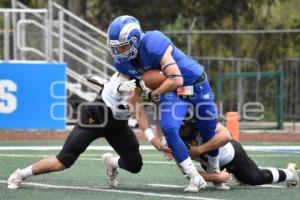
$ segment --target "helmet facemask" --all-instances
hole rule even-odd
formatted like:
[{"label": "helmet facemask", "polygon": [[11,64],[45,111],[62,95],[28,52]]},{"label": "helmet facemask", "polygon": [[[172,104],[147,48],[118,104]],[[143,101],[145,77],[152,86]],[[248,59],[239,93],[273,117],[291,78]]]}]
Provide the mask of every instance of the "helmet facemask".
[{"label": "helmet facemask", "polygon": [[[117,63],[120,63],[128,61],[137,57],[138,51],[137,37],[133,37],[129,40],[121,43],[117,40],[112,40],[108,41],[108,46],[109,46],[111,50],[111,54]],[[125,46],[128,46],[127,50],[121,52],[120,49],[126,49]]]}]

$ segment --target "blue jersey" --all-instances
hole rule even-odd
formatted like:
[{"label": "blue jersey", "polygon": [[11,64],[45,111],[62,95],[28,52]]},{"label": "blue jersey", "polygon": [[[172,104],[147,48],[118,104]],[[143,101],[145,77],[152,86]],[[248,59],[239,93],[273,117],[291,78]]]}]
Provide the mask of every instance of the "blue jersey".
[{"label": "blue jersey", "polygon": [[170,44],[173,48],[172,55],[180,70],[182,74],[184,82],[184,85],[190,85],[196,82],[199,77],[203,71],[203,66],[198,63],[190,57],[186,55],[180,50],[176,47],[174,45],[169,38],[159,31],[147,31],[144,35],[141,41],[141,45],[139,51],[138,62],[137,66],[133,66],[133,64],[129,61],[122,63],[113,63],[118,71],[132,78],[140,79],[143,72],[152,69],[161,69],[160,63],[163,56]]}]

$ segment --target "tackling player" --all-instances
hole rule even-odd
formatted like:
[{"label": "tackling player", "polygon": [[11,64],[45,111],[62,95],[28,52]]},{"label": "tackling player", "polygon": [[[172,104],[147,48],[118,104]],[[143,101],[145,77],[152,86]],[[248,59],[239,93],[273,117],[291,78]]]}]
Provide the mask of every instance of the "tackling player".
[{"label": "tackling player", "polygon": [[128,101],[127,96],[136,89],[136,80],[129,80],[118,73],[116,73],[111,77],[109,82],[105,83],[103,88],[97,97],[94,101],[81,107],[77,125],[73,129],[66,140],[61,151],[60,151],[56,157],[48,158],[43,159],[23,169],[18,169],[10,175],[7,181],[9,190],[18,188],[22,181],[31,176],[41,174],[52,172],[61,171],[72,166],[79,156],[80,154],[84,152],[91,142],[100,137],[104,137],[107,141],[119,155],[121,157],[113,157],[113,155],[108,153],[103,155],[103,161],[107,168],[107,180],[110,186],[114,187],[118,185],[117,176],[117,167],[128,171],[132,173],[138,173],[141,169],[143,164],[141,155],[139,151],[139,143],[133,131],[129,128],[127,119],[129,118],[131,112],[127,109],[128,105]]},{"label": "tackling player", "polygon": [[[296,169],[296,164],[292,163],[289,163],[287,169],[278,169],[270,167],[266,168],[259,168],[256,164],[247,154],[240,143],[234,140],[232,140],[223,146],[219,148],[219,156],[220,166],[222,169],[226,168],[228,172],[232,173],[238,181],[244,184],[255,185],[260,185],[273,183],[286,182],[288,187],[296,187],[298,183],[298,177]],[[219,141],[221,137],[218,135],[226,135],[230,134],[227,128],[220,124],[217,125],[216,134],[214,138],[208,142],[212,143],[210,144],[209,148],[207,144],[202,144],[201,136],[198,132],[194,121],[190,120],[181,127],[180,134],[182,138],[185,142],[189,148],[190,154],[193,159],[200,162],[205,170],[208,163],[207,162],[207,156],[206,152],[215,147],[213,143]]]},{"label": "tackling player", "polygon": [[[183,190],[186,192],[197,192],[206,186],[206,182],[199,174],[188,154],[188,150],[179,136],[179,130],[181,122],[185,117],[190,104],[192,105],[197,116],[196,119],[197,128],[202,134],[203,141],[207,141],[215,135],[215,130],[217,122],[216,115],[216,109],[214,103],[214,98],[211,94],[211,89],[202,65],[186,55],[175,46],[168,37],[159,31],[150,31],[143,33],[138,20],[131,16],[126,15],[118,17],[112,21],[108,29],[108,45],[111,49],[115,68],[120,72],[132,78],[141,79],[142,74],[146,71],[152,69],[158,69],[162,71],[167,78],[158,88],[149,93],[149,99],[159,103],[160,109],[160,126],[166,138],[169,147],[170,147],[175,158],[188,176],[190,181],[188,186]],[[218,149],[216,148],[208,153],[208,158],[210,163],[209,172],[220,172],[218,158]]]}]

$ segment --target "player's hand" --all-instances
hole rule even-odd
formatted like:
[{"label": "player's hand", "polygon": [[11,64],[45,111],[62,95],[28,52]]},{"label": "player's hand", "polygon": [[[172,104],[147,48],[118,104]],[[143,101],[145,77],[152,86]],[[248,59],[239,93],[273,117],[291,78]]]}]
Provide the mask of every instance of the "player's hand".
[{"label": "player's hand", "polygon": [[159,101],[160,99],[160,95],[154,94],[153,91],[152,91],[149,89],[144,89],[141,96],[143,101],[148,102],[155,102],[155,103]]},{"label": "player's hand", "polygon": [[164,156],[165,156],[166,160],[170,161],[174,159],[173,155],[170,153],[163,152]]},{"label": "player's hand", "polygon": [[189,154],[191,158],[192,159],[193,159],[200,156],[200,155],[197,149],[197,146],[190,146],[189,153]]},{"label": "player's hand", "polygon": [[216,178],[215,182],[222,183],[228,183],[231,178],[231,175],[227,172],[226,167],[225,169],[221,171],[221,172],[217,174],[217,180]]},{"label": "player's hand", "polygon": [[133,79],[129,81],[124,81],[124,82],[120,84],[117,90],[117,91],[121,93],[125,93],[130,92],[135,90],[136,86],[136,81],[137,80]]},{"label": "player's hand", "polygon": [[164,145],[163,142],[161,141],[163,141],[162,137],[159,137],[158,136],[154,137],[151,141],[151,143],[157,150],[162,151],[166,153],[171,153],[171,149],[169,148],[168,147],[165,143]]}]

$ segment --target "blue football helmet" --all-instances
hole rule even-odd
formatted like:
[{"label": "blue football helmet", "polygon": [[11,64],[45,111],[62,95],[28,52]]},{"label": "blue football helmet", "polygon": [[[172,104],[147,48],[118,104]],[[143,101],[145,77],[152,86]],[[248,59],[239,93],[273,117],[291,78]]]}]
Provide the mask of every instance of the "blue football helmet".
[{"label": "blue football helmet", "polygon": [[[111,53],[113,57],[117,63],[122,63],[131,59],[132,59],[136,58],[138,54],[138,50],[143,34],[138,20],[135,18],[131,16],[127,15],[123,15],[118,17],[113,20],[108,29],[108,35],[107,44],[111,49]],[[123,48],[121,47],[125,47],[126,51],[124,52],[119,52],[118,48]],[[128,51],[126,47],[126,46],[128,46]]]}]

